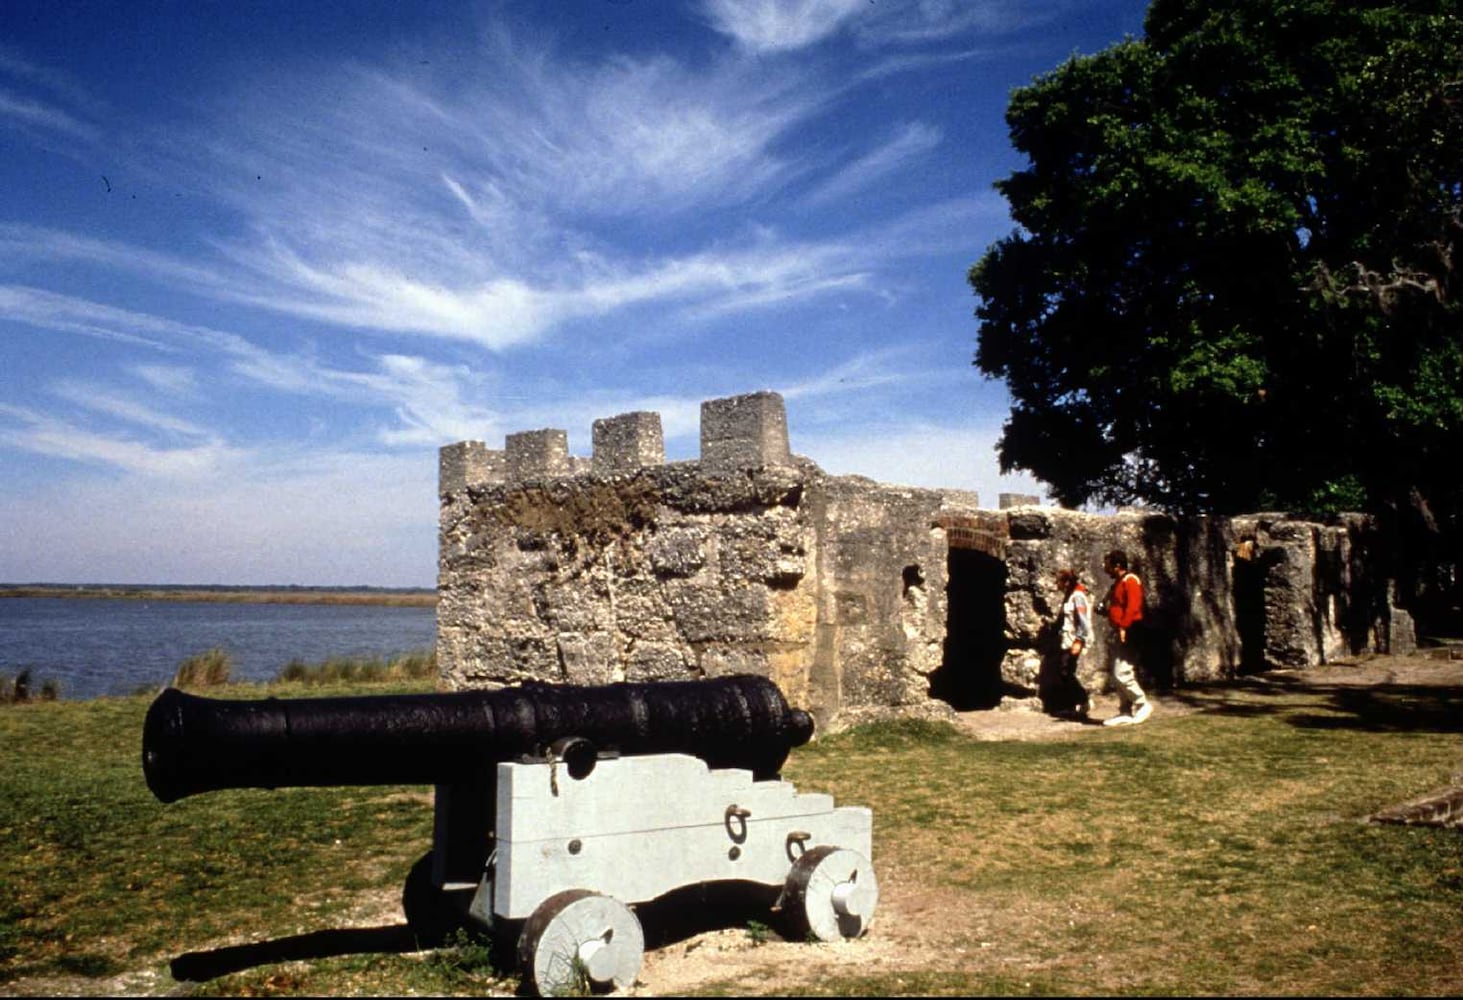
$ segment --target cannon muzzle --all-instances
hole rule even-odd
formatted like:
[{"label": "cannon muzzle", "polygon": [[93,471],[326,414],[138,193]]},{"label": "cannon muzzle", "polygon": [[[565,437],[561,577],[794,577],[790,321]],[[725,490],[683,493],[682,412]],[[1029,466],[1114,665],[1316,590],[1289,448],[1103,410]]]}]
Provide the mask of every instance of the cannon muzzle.
[{"label": "cannon muzzle", "polygon": [[810,740],[814,724],[807,712],[791,708],[776,685],[761,676],[744,675],[709,680],[580,686],[533,683],[492,691],[326,698],[242,700],[209,699],[167,688],[151,705],[144,726],[143,767],[149,789],[165,803],[207,790],[311,786],[454,783],[491,780],[495,763],[541,755],[555,742],[572,737],[590,741],[598,750],[630,755],[681,753],[697,756],[714,768],[748,768],[759,781],[777,776],[791,749]]}]

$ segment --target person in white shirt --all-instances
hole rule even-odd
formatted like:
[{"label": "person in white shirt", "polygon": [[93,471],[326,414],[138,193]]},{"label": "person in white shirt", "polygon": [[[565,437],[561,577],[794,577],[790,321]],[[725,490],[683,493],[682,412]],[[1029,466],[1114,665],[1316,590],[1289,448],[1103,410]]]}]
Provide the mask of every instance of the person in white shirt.
[{"label": "person in white shirt", "polygon": [[1077,714],[1085,719],[1093,707],[1093,700],[1078,676],[1078,667],[1081,655],[1089,647],[1092,638],[1091,607],[1090,599],[1075,570],[1065,567],[1056,573],[1056,584],[1064,596],[1060,617],[1058,675],[1063,694],[1069,691],[1076,695]]}]

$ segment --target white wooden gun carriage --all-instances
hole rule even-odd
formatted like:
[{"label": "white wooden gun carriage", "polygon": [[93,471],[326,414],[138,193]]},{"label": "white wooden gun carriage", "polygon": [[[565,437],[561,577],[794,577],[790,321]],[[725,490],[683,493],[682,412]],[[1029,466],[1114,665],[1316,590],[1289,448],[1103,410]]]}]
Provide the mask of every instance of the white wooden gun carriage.
[{"label": "white wooden gun carriage", "polygon": [[697,757],[680,754],[603,758],[577,778],[562,760],[497,765],[497,843],[469,909],[474,918],[489,927],[522,920],[517,953],[524,974],[542,994],[631,986],[641,966],[645,940],[633,908],[686,886],[721,881],[751,882],[783,889],[777,905],[790,926],[823,942],[862,936],[878,903],[878,885],[871,863],[872,815],[866,807],[835,807],[830,795],[800,793],[786,780],[757,781],[744,769],[711,769]]},{"label": "white wooden gun carriage", "polygon": [[623,988],[635,983],[646,941],[637,911],[687,887],[744,884],[777,893],[771,907],[793,935],[829,942],[862,936],[879,901],[872,863],[872,816],[867,807],[835,807],[830,795],[801,793],[779,776],[789,751],[812,737],[812,717],[789,706],[772,681],[750,675],[697,681],[579,687],[539,684],[489,691],[315,699],[215,700],[165,690],[150,708],[144,728],[143,768],[150,789],[164,803],[211,789],[338,785],[431,784],[436,788],[433,848],[410,873],[402,897],[407,920],[421,943],[431,945],[467,922],[485,927],[497,943],[511,946],[527,983],[542,993]]}]

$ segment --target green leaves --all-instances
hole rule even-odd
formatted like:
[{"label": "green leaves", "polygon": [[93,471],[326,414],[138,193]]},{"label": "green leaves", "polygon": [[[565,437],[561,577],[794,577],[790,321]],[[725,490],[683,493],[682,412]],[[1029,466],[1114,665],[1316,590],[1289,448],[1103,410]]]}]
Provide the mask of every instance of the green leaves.
[{"label": "green leaves", "polygon": [[1301,506],[1343,481],[1361,486],[1338,493],[1380,508],[1417,488],[1434,497],[1463,497],[1459,474],[1438,471],[1463,431],[1463,389],[1458,358],[1463,332],[1456,264],[1463,225],[1463,20],[1454,4],[1430,0],[1390,3],[1319,0],[1155,0],[1142,38],[1067,62],[1013,94],[1007,115],[1012,142],[1028,164],[998,184],[1020,229],[993,244],[970,272],[981,330],[975,365],[1008,384],[1014,405],[1000,448],[1004,466],[1031,470],[1068,503],[1142,501],[1175,509],[1244,510],[1264,498]]}]

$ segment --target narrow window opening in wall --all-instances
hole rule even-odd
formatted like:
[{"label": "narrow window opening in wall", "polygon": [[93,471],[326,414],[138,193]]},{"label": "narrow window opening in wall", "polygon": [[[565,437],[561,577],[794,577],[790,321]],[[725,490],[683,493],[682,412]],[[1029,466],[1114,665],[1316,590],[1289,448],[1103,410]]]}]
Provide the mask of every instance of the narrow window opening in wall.
[{"label": "narrow window opening in wall", "polygon": [[902,574],[903,580],[903,592],[907,595],[912,588],[923,587],[925,581],[918,565],[911,565],[905,567]]},{"label": "narrow window opening in wall", "polygon": [[947,572],[947,610],[946,635],[941,666],[930,675],[930,695],[961,711],[991,708],[999,704],[1003,691],[1001,665],[1006,649],[1004,600],[1007,572],[1004,560],[976,550],[956,547],[949,550]]}]

